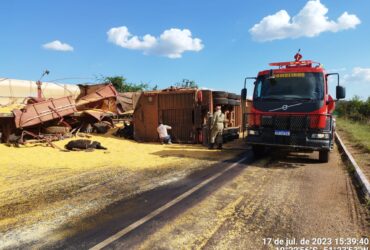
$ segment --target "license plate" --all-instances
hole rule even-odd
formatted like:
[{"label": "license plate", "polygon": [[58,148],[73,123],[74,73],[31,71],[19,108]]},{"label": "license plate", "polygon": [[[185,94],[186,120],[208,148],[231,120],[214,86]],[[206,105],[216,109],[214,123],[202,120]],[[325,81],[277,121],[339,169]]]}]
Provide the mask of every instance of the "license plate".
[{"label": "license plate", "polygon": [[290,136],[290,131],[284,130],[275,130],[275,135],[284,136]]}]

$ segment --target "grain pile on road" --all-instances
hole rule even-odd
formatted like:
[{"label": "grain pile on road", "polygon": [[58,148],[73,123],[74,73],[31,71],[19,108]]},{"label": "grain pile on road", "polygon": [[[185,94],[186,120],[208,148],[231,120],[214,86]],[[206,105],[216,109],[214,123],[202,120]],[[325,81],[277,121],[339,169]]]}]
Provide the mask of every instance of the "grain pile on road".
[{"label": "grain pile on road", "polygon": [[12,111],[12,110],[16,109],[20,109],[24,107],[26,105],[18,104],[14,104],[10,105],[2,106],[0,104],[0,113],[11,113]]},{"label": "grain pile on road", "polygon": [[[0,164],[1,173],[0,178],[0,236],[2,240],[0,247],[13,247],[19,244],[27,244],[45,239],[57,240],[66,235],[53,234],[53,229],[60,231],[60,227],[67,225],[72,226],[83,218],[93,215],[108,205],[114,202],[154,188],[183,178],[193,171],[208,167],[218,161],[234,157],[240,150],[226,151],[210,151],[199,145],[175,145],[143,144],[111,136],[112,132],[103,136],[91,136],[90,140],[98,141],[109,149],[90,152],[65,152],[46,146],[27,145],[16,148],[0,144],[0,153],[2,157]],[[63,148],[71,139],[55,142],[58,147]],[[69,234],[67,227],[65,233]]]}]

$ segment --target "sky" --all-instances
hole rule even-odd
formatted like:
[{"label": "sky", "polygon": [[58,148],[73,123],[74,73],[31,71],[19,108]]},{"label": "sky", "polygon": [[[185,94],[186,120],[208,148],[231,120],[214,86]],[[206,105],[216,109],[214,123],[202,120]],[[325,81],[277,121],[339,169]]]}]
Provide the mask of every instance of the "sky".
[{"label": "sky", "polygon": [[[104,76],[124,75],[128,82],[144,83],[161,88],[166,88],[185,79],[193,80],[201,87],[239,93],[246,76],[256,76],[259,70],[269,69],[268,63],[293,60],[294,54],[300,49],[304,59],[309,59],[322,63],[328,72],[340,72],[341,83],[347,88],[347,99],[357,95],[366,99],[370,94],[370,0],[292,0],[288,1],[264,0],[201,0],[138,0],[134,1],[116,0],[69,0],[57,1],[35,0],[0,0],[0,32],[0,77],[31,80],[38,80],[44,70],[48,69],[51,73],[43,80],[70,83],[96,82]],[[335,95],[335,82],[331,80],[331,95]],[[253,92],[253,85],[250,81],[247,86],[249,95]]]}]

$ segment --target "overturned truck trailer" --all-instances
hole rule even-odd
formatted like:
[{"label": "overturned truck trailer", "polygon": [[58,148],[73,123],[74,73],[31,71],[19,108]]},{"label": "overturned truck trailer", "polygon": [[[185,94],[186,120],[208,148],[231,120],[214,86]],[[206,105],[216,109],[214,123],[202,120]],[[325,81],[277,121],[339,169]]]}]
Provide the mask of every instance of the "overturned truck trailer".
[{"label": "overturned truck trailer", "polygon": [[49,126],[59,125],[71,128],[77,123],[88,117],[90,121],[100,121],[109,114],[116,114],[122,112],[122,107],[117,101],[117,92],[112,84],[102,84],[94,87],[90,85],[91,89],[85,86],[83,89],[90,90],[85,92],[75,100],[70,96],[49,99],[36,102],[32,101],[17,108],[10,109],[5,112],[0,111],[0,133],[2,142],[7,142],[11,133],[19,134],[20,132],[25,131],[30,135],[36,137],[40,134],[42,130]]},{"label": "overturned truck trailer", "polygon": [[[174,142],[183,143],[202,143],[206,141],[208,136],[206,126],[208,122],[209,115],[213,113],[214,105],[221,105],[227,117],[225,133],[237,133],[241,130],[242,118],[242,113],[240,103],[240,96],[224,92],[214,92],[210,90],[192,89],[174,89],[173,88],[160,91],[153,91],[143,92],[137,102],[133,116],[134,120],[134,136],[135,140],[143,142],[154,142],[158,141],[158,137],[157,128],[160,121],[172,127],[170,133]],[[227,98],[229,94],[232,98]]]}]

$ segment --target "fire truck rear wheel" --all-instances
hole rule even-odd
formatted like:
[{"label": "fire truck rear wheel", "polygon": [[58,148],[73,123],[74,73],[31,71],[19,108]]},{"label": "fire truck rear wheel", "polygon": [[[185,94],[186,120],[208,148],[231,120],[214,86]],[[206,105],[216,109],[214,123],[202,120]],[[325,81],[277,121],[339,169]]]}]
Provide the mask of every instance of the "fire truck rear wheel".
[{"label": "fire truck rear wheel", "polygon": [[323,151],[319,151],[319,161],[325,163],[329,162],[329,151],[325,150],[321,150]]},{"label": "fire truck rear wheel", "polygon": [[265,149],[265,147],[261,145],[253,145],[252,148],[252,150],[254,154],[255,158],[260,158],[264,155]]}]

